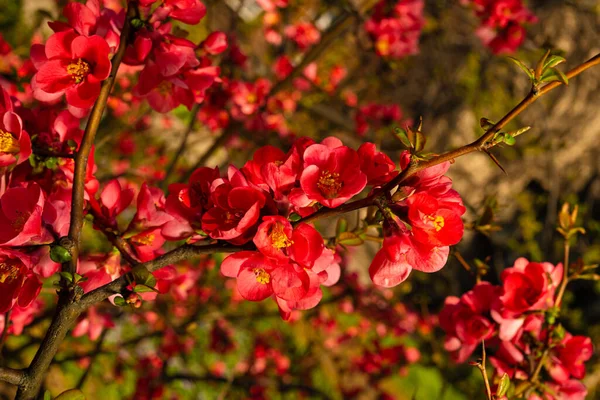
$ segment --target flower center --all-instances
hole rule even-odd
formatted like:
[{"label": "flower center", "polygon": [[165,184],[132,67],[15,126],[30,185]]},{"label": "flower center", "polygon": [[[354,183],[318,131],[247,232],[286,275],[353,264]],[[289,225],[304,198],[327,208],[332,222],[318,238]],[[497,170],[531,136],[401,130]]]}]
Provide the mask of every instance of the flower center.
[{"label": "flower center", "polygon": [[12,263],[0,262],[0,283],[4,284],[5,282],[9,283],[15,280],[19,273],[20,269]]},{"label": "flower center", "polygon": [[90,65],[85,61],[80,58],[67,66],[67,72],[76,83],[81,83],[90,72]]},{"label": "flower center", "polygon": [[24,212],[17,210],[16,211],[17,217],[13,220],[11,224],[16,231],[18,231],[22,230],[25,224],[28,220],[32,213],[28,212]]},{"label": "flower center", "polygon": [[256,103],[257,99],[257,96],[253,93],[248,93],[247,97],[246,95],[246,100],[248,104],[252,104]]},{"label": "flower center", "polygon": [[155,235],[151,233],[152,234],[141,235],[133,239],[134,242],[139,244],[148,246],[152,244],[155,238]]},{"label": "flower center", "polygon": [[167,96],[173,92],[173,86],[170,81],[164,80],[157,86],[155,90],[156,90],[163,96]]},{"label": "flower center", "polygon": [[434,225],[435,230],[439,232],[444,226],[445,222],[444,218],[441,216],[427,216],[428,219],[433,222],[433,227]]},{"label": "flower center", "polygon": [[321,172],[317,185],[318,188],[325,197],[329,199],[331,198],[335,198],[342,187],[342,184],[339,180],[339,173],[332,173],[326,170]]},{"label": "flower center", "polygon": [[390,54],[390,44],[387,38],[385,39],[381,39],[376,42],[376,47],[380,54],[385,56]]},{"label": "flower center", "polygon": [[272,231],[270,236],[273,247],[279,249],[288,247],[293,244],[293,241],[289,239],[285,233],[281,224],[276,224]]},{"label": "flower center", "polygon": [[17,154],[20,150],[19,142],[16,140],[12,134],[1,129],[0,130],[0,153],[9,154]]},{"label": "flower center", "polygon": [[253,271],[255,275],[256,279],[257,282],[264,285],[264,284],[268,284],[270,281],[270,275],[262,268],[257,268],[253,270]]}]

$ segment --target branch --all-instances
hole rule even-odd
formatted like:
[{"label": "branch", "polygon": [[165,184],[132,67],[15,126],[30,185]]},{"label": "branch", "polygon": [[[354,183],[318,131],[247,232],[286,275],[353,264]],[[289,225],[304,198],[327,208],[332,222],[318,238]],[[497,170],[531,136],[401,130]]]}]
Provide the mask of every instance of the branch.
[{"label": "branch", "polygon": [[130,20],[136,16],[137,10],[135,5],[128,3],[127,15],[121,35],[118,49],[112,60],[111,74],[102,84],[100,94],[93,107],[80,145],[75,157],[75,168],[74,172],[71,211],[70,226],[68,236],[71,243],[69,250],[72,257],[71,261],[63,266],[63,270],[73,273],[76,273],[78,258],[81,232],[83,224],[84,200],[86,169],[89,155],[105,109],[111,91],[121,62],[125,53],[131,29]]},{"label": "branch", "polygon": [[[128,3],[127,13],[120,39],[119,47],[112,61],[111,75],[103,82],[99,96],[93,107],[79,148],[75,157],[75,169],[73,181],[73,188],[70,227],[68,237],[72,259],[69,263],[63,264],[63,270],[74,273],[77,267],[81,231],[83,224],[84,198],[86,169],[89,155],[118,70],[126,49],[131,29],[130,20],[136,16],[137,10],[133,3]],[[20,386],[17,392],[16,399],[32,399],[36,397],[46,372],[59,347],[68,331],[73,325],[84,308],[77,305],[77,291],[73,293],[60,292],[57,310],[42,342],[30,365],[25,372],[23,377],[16,383]]]},{"label": "branch", "polygon": [[[398,175],[384,186],[381,190],[365,198],[348,203],[334,209],[324,208],[313,214],[298,221],[296,224],[303,222],[311,222],[316,220],[341,214],[372,205],[381,194],[392,190],[408,178],[420,171],[448,161],[451,161],[461,156],[477,151],[483,151],[494,147],[497,143],[489,142],[493,137],[497,133],[505,126],[539,98],[554,89],[562,85],[561,81],[554,81],[542,87],[536,94],[532,91],[497,123],[486,131],[483,135],[473,142],[454,150],[449,151],[423,162],[416,163],[412,163]],[[600,64],[600,53],[582,64],[566,73],[566,76],[570,79],[580,74],[586,70],[592,67]]]},{"label": "branch", "polygon": [[15,385],[20,385],[25,378],[25,374],[23,370],[17,370],[9,368],[4,367],[0,369],[0,381],[4,381],[10,384]]},{"label": "branch", "polygon": [[162,181],[161,186],[162,191],[167,187],[169,178],[173,172],[177,163],[177,162],[184,152],[187,144],[188,139],[194,127],[199,109],[200,109],[200,103],[195,103],[192,108],[190,112],[190,120],[179,147],[177,151],[167,169],[165,176]]},{"label": "branch", "polygon": [[[231,253],[243,250],[250,250],[254,248],[249,245],[244,247],[234,246],[226,243],[218,242],[213,244],[203,246],[185,245],[164,254],[150,261],[137,265],[145,267],[148,271],[152,272],[169,265],[177,263],[195,256],[203,254],[224,253]],[[125,275],[117,279],[88,293],[83,296],[78,304],[84,309],[94,304],[104,300],[110,296],[122,292],[129,284]]]}]

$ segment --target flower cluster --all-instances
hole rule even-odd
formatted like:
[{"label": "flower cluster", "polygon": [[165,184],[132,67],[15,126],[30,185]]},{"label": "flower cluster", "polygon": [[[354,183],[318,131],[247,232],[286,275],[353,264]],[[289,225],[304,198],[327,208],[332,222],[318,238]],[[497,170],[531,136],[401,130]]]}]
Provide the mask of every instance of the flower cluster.
[{"label": "flower cluster", "polygon": [[[448,162],[421,171],[404,182],[400,192],[402,199],[390,205],[386,218],[383,224],[384,236],[383,247],[375,256],[369,268],[370,276],[375,284],[386,287],[392,287],[404,281],[413,269],[429,273],[438,271],[445,265],[449,252],[449,246],[457,244],[461,240],[464,228],[461,216],[466,211],[460,195],[451,188],[451,179],[445,176],[450,164]],[[406,167],[408,162],[408,155],[405,151],[401,160],[401,166]]]},{"label": "flower cluster", "polygon": [[468,4],[474,9],[475,13],[480,20],[481,24],[476,33],[483,43],[491,49],[493,53],[497,54],[504,53],[513,53],[524,42],[526,33],[524,25],[536,22],[537,18],[524,6],[522,0],[462,0],[462,4]]},{"label": "flower cluster", "polygon": [[562,328],[545,323],[544,314],[552,313],[557,289],[562,279],[563,264],[537,263],[519,257],[513,267],[504,270],[501,275],[501,286],[496,286],[486,282],[479,283],[470,291],[459,297],[448,297],[439,316],[440,324],[446,333],[445,347],[457,362],[465,362],[483,340],[492,354],[489,358],[499,377],[505,373],[518,380],[528,380],[531,376],[530,360],[539,357],[539,349],[547,343],[551,344],[549,356],[541,361],[550,378],[547,384],[555,395],[544,394],[532,395],[528,399],[560,399],[583,400],[587,392],[580,380],[585,376],[584,363],[592,356],[592,343],[589,337],[571,335]]},{"label": "flower cluster", "polygon": [[392,7],[387,0],[382,0],[377,5],[373,14],[365,23],[365,29],[374,42],[375,50],[378,55],[382,57],[396,59],[418,53],[419,40],[424,23],[423,12],[424,2],[421,0],[398,0]]},{"label": "flower cluster", "polygon": [[[202,102],[205,90],[218,80],[219,68],[212,65],[210,56],[223,52],[228,45],[224,33],[214,32],[198,45],[186,39],[173,35],[171,19],[190,24],[197,24],[206,13],[204,5],[198,0],[184,1],[171,0],[163,2],[156,10],[152,8],[156,0],[141,0],[140,5],[142,14],[146,14],[147,20],[137,19],[141,27],[136,26],[135,40],[126,48],[124,63],[139,69],[143,65],[138,82],[134,89],[136,95],[147,99],[152,108],[160,112],[166,112],[182,104],[189,108],[195,103]],[[33,95],[37,100],[50,104],[57,103],[64,94],[70,110],[74,115],[84,116],[98,98],[102,81],[108,77],[111,71],[111,59],[115,54],[119,45],[119,37],[125,17],[123,9],[117,11],[100,7],[100,0],[88,0],[86,4],[70,3],[62,10],[67,22],[53,22],[49,24],[55,33],[43,44],[34,44],[31,49],[31,58],[37,71],[32,80]]]}]

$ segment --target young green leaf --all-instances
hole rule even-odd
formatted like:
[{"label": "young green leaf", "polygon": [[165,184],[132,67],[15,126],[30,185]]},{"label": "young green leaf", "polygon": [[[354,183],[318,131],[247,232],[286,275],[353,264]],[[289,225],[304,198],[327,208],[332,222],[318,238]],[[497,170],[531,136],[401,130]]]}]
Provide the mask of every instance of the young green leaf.
[{"label": "young green leaf", "polygon": [[524,63],[517,59],[513,57],[507,57],[512,61],[521,69],[525,72],[532,82],[535,80],[534,73],[533,69],[530,68],[524,64]]}]

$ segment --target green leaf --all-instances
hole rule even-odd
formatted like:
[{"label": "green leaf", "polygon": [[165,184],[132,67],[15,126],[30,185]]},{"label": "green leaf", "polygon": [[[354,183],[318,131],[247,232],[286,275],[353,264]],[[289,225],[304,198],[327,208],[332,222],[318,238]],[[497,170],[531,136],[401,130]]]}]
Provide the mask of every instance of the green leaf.
[{"label": "green leaf", "polygon": [[563,84],[568,85],[568,77],[561,71],[557,69],[554,69],[559,79]]},{"label": "green leaf", "polygon": [[505,135],[504,138],[504,143],[510,146],[514,145],[516,143],[516,139],[511,135]]},{"label": "green leaf", "polygon": [[85,400],[86,398],[84,394],[78,389],[71,389],[62,393],[54,399],[57,400]]},{"label": "green leaf", "polygon": [[560,81],[566,85],[568,85],[568,79],[565,74],[561,71],[557,69],[548,69],[543,73],[541,78],[540,80],[541,82],[545,82]]},{"label": "green leaf", "polygon": [[342,217],[338,219],[336,227],[336,237],[339,237],[342,233],[346,232],[348,227],[348,223],[347,219]]},{"label": "green leaf", "polygon": [[44,161],[44,165],[49,169],[55,169],[58,165],[58,158],[54,157],[49,157]]},{"label": "green leaf", "polygon": [[55,245],[51,247],[50,256],[52,260],[53,261],[57,263],[63,263],[71,261],[72,257],[71,253],[65,248],[59,245]]},{"label": "green leaf", "polygon": [[63,271],[58,274],[63,278],[70,283],[74,282],[73,281],[73,275],[69,272]]},{"label": "green leaf", "polygon": [[115,296],[113,300],[114,304],[121,307],[127,305],[127,304],[124,298],[120,296]]},{"label": "green leaf", "polygon": [[550,68],[553,68],[560,64],[567,61],[566,60],[565,58],[557,55],[553,55],[548,57],[544,64],[543,69],[544,71]]},{"label": "green leaf", "polygon": [[130,22],[133,27],[137,29],[139,29],[143,27],[144,26],[144,22],[141,19],[137,18],[133,18]]},{"label": "green leaf", "polygon": [[295,222],[299,221],[302,217],[299,214],[293,213],[289,215],[288,220],[292,221],[290,222]]},{"label": "green leaf", "polygon": [[43,400],[52,400],[52,397],[49,391],[47,389],[44,393],[44,395]]},{"label": "green leaf", "polygon": [[143,265],[139,265],[130,270],[136,283],[140,285],[144,285],[149,287],[154,288],[156,284],[156,279]]},{"label": "green leaf", "polygon": [[408,148],[412,147],[411,141],[410,141],[407,133],[405,129],[400,128],[396,128],[395,130],[395,134],[404,146]]},{"label": "green leaf", "polygon": [[365,242],[359,236],[352,232],[344,232],[338,236],[337,241],[340,244],[347,246],[357,246],[362,244]]},{"label": "green leaf", "polygon": [[414,146],[415,150],[418,154],[420,152],[424,149],[426,142],[426,138],[424,134],[420,131],[417,131],[415,137],[415,142]]},{"label": "green leaf", "polygon": [[133,292],[138,293],[157,292],[156,289],[153,288],[145,285],[138,284],[133,288]]},{"label": "green leaf", "polygon": [[525,72],[532,82],[533,82],[535,78],[533,69],[529,68],[529,67],[519,60],[513,57],[507,57],[512,61],[521,69]]},{"label": "green leaf", "polygon": [[507,373],[504,373],[504,374],[500,380],[496,394],[497,397],[501,397],[505,395],[507,392],[510,386],[510,379]]}]

